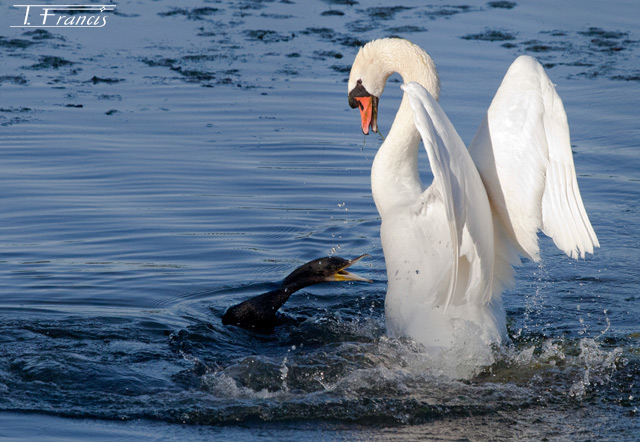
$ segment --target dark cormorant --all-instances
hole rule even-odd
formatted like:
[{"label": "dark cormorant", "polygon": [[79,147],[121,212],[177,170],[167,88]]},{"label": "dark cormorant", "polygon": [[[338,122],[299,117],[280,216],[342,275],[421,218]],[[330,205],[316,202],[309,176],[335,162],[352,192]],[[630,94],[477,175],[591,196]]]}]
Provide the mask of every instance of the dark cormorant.
[{"label": "dark cormorant", "polygon": [[227,310],[222,319],[223,324],[239,326],[247,329],[270,330],[278,323],[276,314],[279,309],[293,293],[305,287],[316,284],[333,281],[353,281],[374,282],[368,279],[356,275],[344,270],[368,255],[365,254],[351,260],[344,259],[339,257],[330,257],[320,258],[309,262],[299,267],[284,279],[277,289],[254,297],[231,307]]}]

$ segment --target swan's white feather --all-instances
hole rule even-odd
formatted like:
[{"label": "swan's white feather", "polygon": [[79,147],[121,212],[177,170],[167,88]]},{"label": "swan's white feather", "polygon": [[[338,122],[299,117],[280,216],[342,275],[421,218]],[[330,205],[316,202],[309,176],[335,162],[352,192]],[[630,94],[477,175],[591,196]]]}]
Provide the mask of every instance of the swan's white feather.
[{"label": "swan's white feather", "polygon": [[[407,93],[413,111],[415,124],[421,135],[429,160],[434,179],[431,186],[437,188],[442,198],[439,203],[445,205],[452,246],[451,282],[448,290],[442,292],[436,300],[436,305],[447,307],[453,304],[469,303],[476,305],[483,305],[490,301],[494,254],[493,243],[493,227],[488,199],[477,170],[462,140],[444,112],[428,91],[417,82],[411,82],[401,87]],[[431,192],[428,188],[426,194]]]},{"label": "swan's white feather", "polygon": [[541,230],[553,239],[557,247],[573,258],[584,257],[586,252],[593,253],[593,248],[600,246],[584,209],[577,182],[571,149],[567,118],[562,101],[541,65],[530,56],[520,56],[510,67],[490,106],[486,117],[471,143],[469,150],[481,175],[497,218],[508,237],[523,255],[533,260],[539,260],[539,250],[537,232]]}]

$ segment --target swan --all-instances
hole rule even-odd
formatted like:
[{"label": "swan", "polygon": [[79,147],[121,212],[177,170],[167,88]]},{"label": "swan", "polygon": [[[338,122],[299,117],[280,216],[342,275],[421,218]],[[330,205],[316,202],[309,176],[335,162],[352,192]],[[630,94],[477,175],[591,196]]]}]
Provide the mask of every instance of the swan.
[{"label": "swan", "polygon": [[[372,195],[381,218],[381,242],[386,264],[388,284],[385,302],[386,333],[392,337],[409,337],[429,351],[448,356],[454,365],[466,360],[477,366],[490,365],[494,360],[492,350],[507,341],[506,314],[501,297],[503,289],[514,286],[514,268],[522,257],[535,261],[540,259],[537,234],[540,230],[553,239],[556,246],[572,258],[582,258],[600,245],[584,208],[577,182],[571,150],[567,117],[561,100],[541,65],[530,56],[520,56],[511,65],[468,149],[437,102],[440,84],[436,67],[430,56],[420,47],[404,39],[392,38],[371,41],[360,49],[351,68],[348,84],[348,98],[351,108],[360,108],[363,133],[377,132],[377,107],[388,77],[395,72],[402,76],[404,94],[390,131],[375,156],[371,172]],[[422,185],[418,170],[418,150],[422,138],[434,180],[428,188]]]}]

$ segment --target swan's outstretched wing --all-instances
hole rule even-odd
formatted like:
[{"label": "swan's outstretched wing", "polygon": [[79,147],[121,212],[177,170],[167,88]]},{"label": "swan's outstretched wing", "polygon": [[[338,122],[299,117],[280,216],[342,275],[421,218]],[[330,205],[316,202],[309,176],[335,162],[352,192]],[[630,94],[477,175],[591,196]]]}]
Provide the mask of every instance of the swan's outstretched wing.
[{"label": "swan's outstretched wing", "polygon": [[449,288],[441,292],[435,300],[439,306],[460,305],[466,303],[485,303],[490,300],[491,294],[494,253],[493,244],[493,229],[488,199],[477,170],[464,144],[444,112],[427,90],[418,83],[411,82],[401,87],[407,93],[413,111],[415,123],[425,146],[434,178],[432,186],[423,193],[423,199],[432,198],[435,192],[444,205],[448,223],[452,248],[452,266]]},{"label": "swan's outstretched wing", "polygon": [[530,56],[521,56],[512,64],[494,98],[485,118],[471,144],[469,151],[483,180],[498,226],[521,254],[533,260],[540,259],[537,232],[541,230],[553,239],[557,247],[573,258],[584,257],[586,252],[591,253],[599,244],[583,205],[577,182],[571,149],[567,117],[561,100],[541,65]]}]

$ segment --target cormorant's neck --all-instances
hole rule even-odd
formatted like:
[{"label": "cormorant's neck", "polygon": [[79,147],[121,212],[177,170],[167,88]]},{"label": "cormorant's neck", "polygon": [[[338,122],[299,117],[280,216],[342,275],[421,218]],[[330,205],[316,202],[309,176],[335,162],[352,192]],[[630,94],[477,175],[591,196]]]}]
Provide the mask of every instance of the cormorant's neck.
[{"label": "cormorant's neck", "polygon": [[284,284],[280,284],[282,285],[276,289],[266,293],[259,297],[262,298],[263,306],[267,309],[264,311],[269,311],[275,313],[289,298],[293,291],[284,286]]},{"label": "cormorant's neck", "polygon": [[261,296],[268,305],[270,310],[277,311],[289,298],[295,292],[314,283],[306,279],[292,278],[286,278],[277,289],[271,291]]},{"label": "cormorant's neck", "polygon": [[285,301],[287,300],[290,295],[297,291],[314,284],[318,283],[320,281],[313,281],[308,278],[302,278],[295,274],[295,272],[285,278],[282,282],[279,289],[283,292],[282,296],[286,296]]}]

